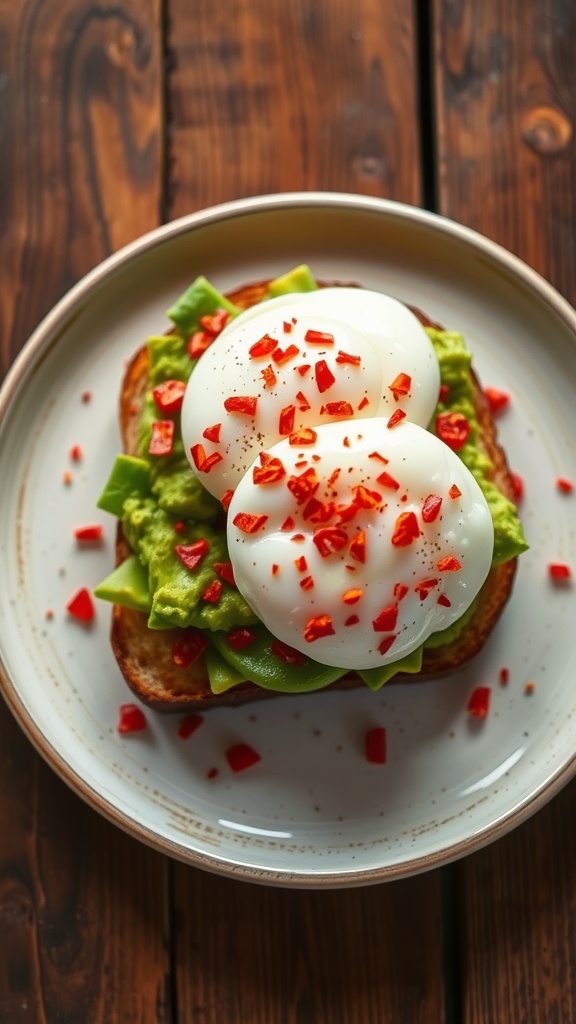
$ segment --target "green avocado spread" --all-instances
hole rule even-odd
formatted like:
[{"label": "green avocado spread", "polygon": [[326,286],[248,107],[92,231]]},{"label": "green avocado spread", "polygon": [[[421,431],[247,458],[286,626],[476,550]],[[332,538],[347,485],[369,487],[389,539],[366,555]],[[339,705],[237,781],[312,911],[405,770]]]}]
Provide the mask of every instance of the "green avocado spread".
[{"label": "green avocado spread", "polygon": [[[137,456],[118,455],[97,506],[119,518],[133,554],[95,588],[95,596],[146,613],[150,629],[178,627],[202,630],[208,642],[204,654],[211,687],[218,694],[245,680],[278,692],[307,692],[327,686],[349,671],[320,664],[303,655],[293,664],[274,655],[274,638],[256,617],[223,567],[229,566],[224,513],[221,504],[207,492],[189,466],[179,434],[177,413],[168,415],[177,422],[171,455],[149,455],[152,424],[162,417],[151,390],[166,381],[187,381],[197,362],[188,354],[188,338],[201,328],[200,319],[224,309],[233,317],[241,312],[202,277],[197,278],[168,312],[174,333],[148,338],[149,386],[142,409]],[[514,558],[527,548],[516,508],[491,480],[493,466],[479,446],[470,353],[459,333],[426,328],[441,367],[442,397],[431,423],[439,412],[463,412],[471,427],[469,437],[457,453],[482,487],[494,524],[493,565]],[[473,613],[475,604],[451,627],[433,634],[422,647],[393,664],[359,672],[367,686],[376,690],[398,672],[418,673],[425,647],[438,647],[453,641]],[[300,266],[270,283],[269,296],[314,290],[317,286],[307,266]],[[209,549],[198,567],[191,572],[176,554],[176,545],[190,545],[199,540],[207,540]],[[227,642],[231,633],[249,626],[252,639],[247,647]],[[201,600],[208,587],[218,579],[222,587],[217,603]]]}]

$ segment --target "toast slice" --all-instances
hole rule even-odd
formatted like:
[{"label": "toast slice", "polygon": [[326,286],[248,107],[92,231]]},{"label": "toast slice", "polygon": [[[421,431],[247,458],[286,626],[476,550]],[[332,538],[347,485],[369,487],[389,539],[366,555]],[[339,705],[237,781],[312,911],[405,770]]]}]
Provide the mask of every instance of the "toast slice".
[{"label": "toast slice", "polygon": [[[111,646],[120,669],[129,687],[142,702],[159,711],[200,711],[216,706],[229,706],[279,695],[248,682],[242,683],[217,696],[211,690],[205,665],[202,656],[187,668],[175,666],[172,656],[174,641],[183,634],[180,629],[152,630],[147,627],[147,615],[123,606],[113,605],[111,628]],[[416,674],[398,674],[389,682],[412,682],[450,673],[464,665],[482,649],[500,616],[512,590],[517,558],[492,567],[482,588],[474,614],[453,644],[425,649],[421,671]],[[127,366],[121,388],[119,417],[123,448],[127,454],[136,454],[141,406],[148,386],[148,363],[145,345],[134,356]],[[473,376],[475,387],[475,407],[482,447],[493,465],[493,480],[505,496],[514,501],[513,483],[505,454],[499,444],[490,408],[477,378]],[[228,298],[239,307],[246,308],[267,295],[268,281],[262,281],[228,293]],[[365,685],[357,674],[351,672],[325,689],[332,690]],[[119,526],[116,548],[116,564],[122,562],[131,552]],[[442,329],[417,308],[410,308],[424,325]]]}]

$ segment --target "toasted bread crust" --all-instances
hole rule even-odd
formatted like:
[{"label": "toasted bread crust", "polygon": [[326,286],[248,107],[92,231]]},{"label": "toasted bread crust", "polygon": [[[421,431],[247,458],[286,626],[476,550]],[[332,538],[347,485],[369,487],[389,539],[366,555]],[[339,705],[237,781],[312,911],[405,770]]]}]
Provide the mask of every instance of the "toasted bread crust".
[{"label": "toasted bread crust", "polygon": [[[156,710],[177,712],[207,709],[216,706],[231,706],[279,695],[248,682],[239,685],[217,696],[211,691],[204,661],[200,657],[188,669],[175,666],[172,656],[173,644],[183,633],[182,629],[152,630],[147,627],[147,615],[116,604],[112,612],[111,635],[112,650],[126,682],[139,699]],[[477,609],[454,643],[425,651],[421,671],[417,674],[398,674],[390,682],[413,682],[447,674],[464,665],[480,651],[498,620],[512,591],[517,559],[513,559],[491,569],[480,593]],[[119,417],[123,448],[129,454],[136,453],[141,405],[148,386],[148,360],[145,345],[134,356],[127,366],[121,387]],[[513,484],[505,454],[498,442],[496,430],[488,403],[475,375],[475,407],[482,447],[493,464],[493,479],[503,494],[513,500]],[[248,285],[227,294],[231,301],[243,309],[265,297],[268,281]],[[365,685],[357,674],[351,672],[325,689],[347,689]],[[116,550],[117,565],[126,558],[130,550],[119,526]],[[410,307],[424,325],[443,329],[417,308]]]}]

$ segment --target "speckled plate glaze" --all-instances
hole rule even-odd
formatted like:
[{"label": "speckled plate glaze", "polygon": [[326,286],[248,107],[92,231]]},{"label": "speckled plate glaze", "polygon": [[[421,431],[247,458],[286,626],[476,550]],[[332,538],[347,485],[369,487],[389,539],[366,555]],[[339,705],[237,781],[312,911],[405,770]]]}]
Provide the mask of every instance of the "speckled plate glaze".
[{"label": "speckled plate glaze", "polygon": [[[25,732],[48,762],[80,796],[130,834],[185,862],[238,878],[291,887],[341,887],[373,883],[429,869],[466,854],[503,835],[546,802],[574,774],[576,742],[575,594],[571,586],[552,586],[547,563],[560,560],[576,567],[575,496],[557,492],[557,477],[576,479],[576,314],[549,285],[507,252],[460,226],[417,209],[360,196],[308,193],[244,199],[180,219],[142,238],[96,268],[59,303],[30,339],[0,392],[0,634],[3,694]],[[499,424],[512,467],[526,480],[523,516],[531,549],[521,560],[514,594],[486,650],[464,672],[446,680],[366,691],[292,697],[207,713],[202,727],[186,742],[177,736],[178,718],[149,713],[147,731],[123,738],[116,730],[118,704],[130,699],[108,645],[109,608],[100,603],[94,625],[85,629],[65,614],[65,604],[79,585],[92,586],[108,572],[113,560],[113,521],[94,508],[119,443],[116,415],[118,388],[125,359],[151,334],[166,328],[165,309],[194,276],[202,272],[222,289],[283,272],[299,262],[308,262],[319,277],[362,283],[423,307],[431,317],[465,334],[483,382],[509,391],[513,402]],[[247,741],[261,753],[260,764],[235,776],[226,765],[224,750],[234,741]],[[379,724],[387,729],[388,763],[370,766],[362,755],[365,730]],[[493,687],[489,717],[473,721],[466,713],[467,696],[478,683]],[[73,527],[97,520],[105,525],[103,546],[80,550],[73,540]],[[81,461],[70,461],[72,446],[81,446]],[[509,669],[508,685],[498,682],[501,668]]]}]

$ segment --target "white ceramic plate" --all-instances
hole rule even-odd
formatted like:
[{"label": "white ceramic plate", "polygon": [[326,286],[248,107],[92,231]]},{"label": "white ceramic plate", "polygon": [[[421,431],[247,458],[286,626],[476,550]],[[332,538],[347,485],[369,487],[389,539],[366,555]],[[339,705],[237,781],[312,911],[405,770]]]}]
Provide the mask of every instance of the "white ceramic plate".
[{"label": "white ceramic plate", "polygon": [[[543,280],[500,248],[451,222],[409,207],[358,196],[310,193],[265,197],[228,204],[176,221],[142,238],[101,265],[70,292],[39,327],[6,380],[0,398],[0,644],[4,695],[24,730],[53,768],[89,803],[129,833],[184,861],[235,877],[291,887],[352,886],[408,875],[455,859],[502,835],[544,804],[574,774],[576,742],[576,648],[573,641],[575,597],[572,587],[552,586],[546,570],[552,560],[576,565],[575,495],[561,495],[554,484],[559,475],[576,480],[576,314]],[[118,704],[130,698],[108,647],[108,608],[99,604],[96,624],[87,630],[68,617],[64,607],[77,586],[93,585],[107,573],[113,561],[113,521],[94,508],[119,443],[116,419],[117,394],[124,361],[149,335],[166,328],[165,310],[192,278],[203,272],[221,289],[279,273],[307,261],[319,277],[357,281],[423,307],[431,317],[465,334],[484,382],[510,391],[513,403],[499,424],[512,466],[525,480],[524,522],[531,549],[521,560],[515,592],[487,648],[471,666],[450,680],[337,694],[286,698],[208,713],[201,728],[187,742],[176,737],[179,719],[148,713],[147,732],[123,738],[116,730]],[[225,763],[224,750],[234,741],[247,741],[262,754],[259,765],[234,776]],[[363,733],[376,724],[387,729],[388,759],[384,766],[368,765],[363,756]],[[71,536],[74,526],[95,520],[105,523],[104,546],[80,551]],[[467,696],[478,683],[493,687],[490,714],[480,723],[466,713]],[[83,449],[80,463],[69,459],[74,444]],[[510,669],[508,686],[498,683],[502,667]]]}]

